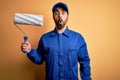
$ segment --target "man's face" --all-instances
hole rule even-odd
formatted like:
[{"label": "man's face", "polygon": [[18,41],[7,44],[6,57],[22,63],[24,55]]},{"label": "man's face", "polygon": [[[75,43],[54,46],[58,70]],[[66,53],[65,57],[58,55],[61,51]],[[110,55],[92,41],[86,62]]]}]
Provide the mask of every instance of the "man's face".
[{"label": "man's face", "polygon": [[66,23],[67,23],[68,17],[69,16],[67,12],[63,9],[59,7],[57,8],[56,9],[53,14],[53,18],[56,25],[57,29],[63,29],[61,28],[65,27]]}]

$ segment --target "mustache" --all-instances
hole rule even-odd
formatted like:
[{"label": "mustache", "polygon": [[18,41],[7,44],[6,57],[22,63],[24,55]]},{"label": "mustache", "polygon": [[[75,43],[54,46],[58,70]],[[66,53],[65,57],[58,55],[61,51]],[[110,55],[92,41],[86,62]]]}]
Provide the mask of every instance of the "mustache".
[{"label": "mustache", "polygon": [[57,20],[59,21],[57,22],[63,21],[61,18]]}]

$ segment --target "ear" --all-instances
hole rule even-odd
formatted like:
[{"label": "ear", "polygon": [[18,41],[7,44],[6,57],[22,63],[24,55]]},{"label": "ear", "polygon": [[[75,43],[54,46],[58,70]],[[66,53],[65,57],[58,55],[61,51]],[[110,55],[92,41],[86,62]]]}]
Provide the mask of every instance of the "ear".
[{"label": "ear", "polygon": [[68,13],[67,18],[69,18],[69,14]]},{"label": "ear", "polygon": [[68,16],[69,18],[69,13]]},{"label": "ear", "polygon": [[52,15],[53,19],[54,21],[54,15]]}]

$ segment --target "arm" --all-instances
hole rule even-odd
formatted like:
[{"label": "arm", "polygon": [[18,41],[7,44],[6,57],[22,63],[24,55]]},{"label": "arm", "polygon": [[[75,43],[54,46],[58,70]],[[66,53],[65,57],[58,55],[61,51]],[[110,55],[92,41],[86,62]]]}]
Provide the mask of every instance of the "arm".
[{"label": "arm", "polygon": [[37,64],[41,64],[43,62],[42,57],[42,56],[38,54],[38,53],[35,49],[31,49],[31,50],[27,55],[28,58],[33,62]]},{"label": "arm", "polygon": [[43,61],[43,54],[42,56],[43,52],[43,44],[41,39],[39,42],[38,49],[37,50],[33,49],[31,49],[31,46],[29,42],[24,42],[21,47],[23,49],[20,49],[24,52],[27,51],[28,53],[27,52],[27,57],[33,62],[37,64],[41,64]]},{"label": "arm", "polygon": [[79,55],[80,71],[80,73],[82,80],[91,80],[90,74],[91,75],[90,65],[90,61],[88,53],[86,44],[83,38],[82,37],[81,43]]},{"label": "arm", "polygon": [[31,49],[30,53],[27,54],[28,58],[33,62],[37,64],[39,64],[43,63],[44,59],[43,58],[43,52],[44,54],[43,49],[43,44],[42,37],[39,42],[37,50],[33,49]]}]

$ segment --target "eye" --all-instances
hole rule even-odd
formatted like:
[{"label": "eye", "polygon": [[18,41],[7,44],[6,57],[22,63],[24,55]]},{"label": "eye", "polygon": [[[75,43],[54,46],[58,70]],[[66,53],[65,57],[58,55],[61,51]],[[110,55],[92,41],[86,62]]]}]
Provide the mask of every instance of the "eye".
[{"label": "eye", "polygon": [[57,11],[54,12],[55,15],[59,15],[59,12]]},{"label": "eye", "polygon": [[62,11],[63,16],[65,13],[66,15],[66,11]]}]

